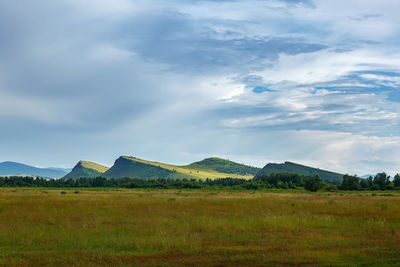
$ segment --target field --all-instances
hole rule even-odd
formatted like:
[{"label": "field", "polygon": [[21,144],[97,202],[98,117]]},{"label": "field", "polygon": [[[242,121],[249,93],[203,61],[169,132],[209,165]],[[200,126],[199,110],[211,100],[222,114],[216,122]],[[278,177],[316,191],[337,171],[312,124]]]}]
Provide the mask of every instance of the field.
[{"label": "field", "polygon": [[257,192],[180,191],[176,190],[117,190],[2,188],[0,192],[0,266],[65,266],[126,266],[184,266],[188,265],[205,266],[278,266],[321,265],[331,266],[366,265],[371,266],[400,265],[400,195],[396,193],[369,192],[353,194],[348,193]]}]

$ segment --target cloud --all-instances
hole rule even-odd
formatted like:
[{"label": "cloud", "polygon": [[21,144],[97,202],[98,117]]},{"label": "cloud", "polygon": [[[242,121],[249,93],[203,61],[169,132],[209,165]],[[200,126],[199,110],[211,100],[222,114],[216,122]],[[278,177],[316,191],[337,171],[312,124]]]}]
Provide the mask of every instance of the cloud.
[{"label": "cloud", "polygon": [[87,19],[99,18],[106,18],[111,19],[111,17],[119,19],[123,17],[131,15],[137,10],[144,7],[144,1],[137,1],[133,2],[128,0],[115,0],[111,1],[107,0],[63,0],[60,2],[69,7],[73,8],[75,12]]},{"label": "cloud", "polygon": [[136,154],[146,158],[178,163],[185,163],[210,155],[220,155],[260,166],[270,161],[292,160],[343,172],[370,172],[380,169],[395,170],[396,159],[385,158],[384,153],[397,153],[400,115],[398,33],[400,25],[395,0],[386,0],[377,2],[353,1],[308,1],[304,0],[248,1],[163,1],[155,0],[77,1],[73,0],[28,2],[16,0],[0,2],[0,38],[6,41],[0,42],[0,123],[7,126],[0,134],[1,160],[17,160],[38,165],[73,165],[78,157],[110,164],[119,154]]},{"label": "cloud", "polygon": [[316,6],[314,2],[310,0],[282,0],[285,2],[289,4],[302,4],[308,7],[312,8],[316,8]]},{"label": "cloud", "polygon": [[[235,97],[228,102],[215,107],[214,113],[221,118],[221,124],[226,127],[239,128],[279,129],[286,130],[292,129],[303,130],[324,130],[357,133],[385,136],[396,135],[399,130],[400,116],[400,107],[398,103],[392,103],[393,97],[398,91],[397,72],[379,71],[385,69],[400,69],[396,56],[388,58],[386,55],[372,54],[362,50],[339,53],[325,50],[307,54],[291,55],[282,55],[275,65],[260,72],[254,72],[252,79],[243,80],[251,86],[267,86],[269,90],[260,90],[254,96],[254,90],[249,90],[245,93]],[[301,69],[296,68],[301,65]]]},{"label": "cloud", "polygon": [[366,15],[362,15],[358,17],[349,17],[349,19],[357,21],[362,21],[375,18],[379,18],[383,16],[384,15],[378,14],[364,14]]}]

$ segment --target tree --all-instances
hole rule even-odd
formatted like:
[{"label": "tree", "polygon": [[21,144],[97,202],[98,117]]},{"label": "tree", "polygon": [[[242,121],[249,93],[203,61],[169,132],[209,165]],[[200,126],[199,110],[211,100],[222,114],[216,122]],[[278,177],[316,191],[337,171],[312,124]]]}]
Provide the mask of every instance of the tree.
[{"label": "tree", "polygon": [[97,177],[92,180],[93,181],[92,186],[95,187],[105,187],[107,183],[107,179],[103,177]]},{"label": "tree", "polygon": [[343,176],[343,180],[341,185],[341,189],[346,190],[358,190],[360,186],[360,179],[356,176],[354,176],[348,175],[347,174]]},{"label": "tree", "polygon": [[367,180],[368,182],[368,188],[372,188],[374,184],[373,179],[372,175],[371,177],[370,175]]},{"label": "tree", "polygon": [[318,191],[318,190],[322,189],[323,185],[323,182],[321,178],[317,175],[313,177],[307,177],[305,181],[304,188],[309,191],[314,192]]},{"label": "tree", "polygon": [[395,187],[400,187],[400,174],[396,174],[394,177],[393,183]]},{"label": "tree", "polygon": [[369,188],[369,183],[367,179],[361,179],[360,182],[360,186],[362,189],[366,189]]},{"label": "tree", "polygon": [[374,184],[378,185],[378,186],[380,190],[385,190],[387,186],[390,182],[390,176],[389,176],[384,172],[380,173],[378,173],[374,178]]}]

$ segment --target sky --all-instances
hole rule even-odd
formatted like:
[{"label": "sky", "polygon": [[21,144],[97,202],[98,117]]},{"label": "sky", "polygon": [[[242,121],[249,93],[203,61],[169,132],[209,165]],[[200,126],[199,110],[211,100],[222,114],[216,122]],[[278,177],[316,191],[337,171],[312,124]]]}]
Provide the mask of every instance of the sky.
[{"label": "sky", "polygon": [[16,161],[42,167],[73,167],[78,160],[89,160],[109,166],[122,154],[175,164],[186,164],[212,155],[260,167],[267,163],[289,161],[344,173],[363,175],[384,171],[390,174],[400,172],[400,12],[399,0],[268,0],[168,0],[1,0],[0,5],[0,161]]}]

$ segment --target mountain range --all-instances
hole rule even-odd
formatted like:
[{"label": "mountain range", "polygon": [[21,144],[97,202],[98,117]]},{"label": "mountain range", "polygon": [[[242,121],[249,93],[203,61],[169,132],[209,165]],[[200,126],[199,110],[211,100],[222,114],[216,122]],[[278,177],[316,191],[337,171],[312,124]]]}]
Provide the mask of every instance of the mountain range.
[{"label": "mountain range", "polygon": [[178,179],[182,178],[195,179],[206,179],[227,178],[225,177],[251,179],[261,169],[259,168],[253,167],[214,157],[215,158],[208,158],[201,161],[186,165],[181,166],[157,162],[126,156],[120,156],[115,162],[113,166],[109,169],[106,167],[92,163],[92,165],[84,164],[80,162],[75,166],[71,173],[67,174],[64,178],[74,178],[85,177],[102,176],[109,178],[120,178],[124,177],[137,178],[167,178]]},{"label": "mountain range", "polygon": [[55,168],[39,168],[19,163],[15,162],[8,161],[4,162],[0,162],[0,175],[2,176],[17,175],[29,175],[38,177],[49,178],[60,178],[64,176],[69,172],[71,171],[71,169]]},{"label": "mountain range", "polygon": [[323,180],[336,183],[340,183],[344,175],[320,169],[289,162],[279,164],[275,163],[269,163],[262,168],[253,167],[216,157],[207,158],[203,160],[186,165],[175,165],[141,159],[129,156],[122,156],[115,160],[114,165],[109,168],[105,166],[89,161],[79,161],[73,169],[42,168],[38,168],[14,162],[6,162],[0,163],[0,175],[21,175],[21,174],[52,178],[77,179],[81,177],[86,177],[90,178],[100,176],[108,178],[120,178],[124,177],[135,178],[144,178],[148,179],[153,178],[182,179],[180,178],[196,179],[237,178],[250,179],[274,173],[294,173],[307,176],[312,176],[319,175]]}]

